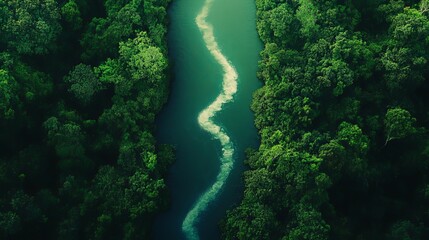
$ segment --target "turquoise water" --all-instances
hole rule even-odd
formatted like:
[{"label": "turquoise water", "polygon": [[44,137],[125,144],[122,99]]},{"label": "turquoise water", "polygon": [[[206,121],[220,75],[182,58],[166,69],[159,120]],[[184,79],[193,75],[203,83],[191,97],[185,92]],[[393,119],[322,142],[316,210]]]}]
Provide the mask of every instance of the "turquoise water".
[{"label": "turquoise water", "polygon": [[[251,94],[261,85],[256,78],[257,62],[261,45],[257,36],[255,24],[255,6],[253,0],[213,0],[204,19],[200,19],[199,28],[196,22],[196,18],[206,4],[206,0],[176,0],[170,5],[169,48],[173,79],[171,87],[171,95],[168,103],[157,121],[157,138],[160,143],[169,143],[176,147],[176,163],[171,167],[167,183],[171,193],[171,208],[157,219],[154,232],[154,239],[199,239],[219,239],[218,222],[224,216],[226,211],[239,201],[243,190],[241,175],[243,171],[244,150],[249,147],[256,147],[258,142],[257,134],[253,124],[253,117],[250,110]],[[211,113],[216,115],[210,119],[206,117]],[[236,93],[232,88],[237,82]],[[220,131],[216,131],[218,126],[222,127]],[[215,39],[210,38],[210,34],[214,35]],[[210,32],[206,27],[211,25]],[[223,87],[222,83],[230,83]]]}]

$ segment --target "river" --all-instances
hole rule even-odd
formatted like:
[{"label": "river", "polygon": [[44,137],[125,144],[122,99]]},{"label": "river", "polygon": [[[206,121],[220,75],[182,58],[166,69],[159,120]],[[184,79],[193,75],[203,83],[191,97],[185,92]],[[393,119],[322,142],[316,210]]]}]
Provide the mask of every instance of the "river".
[{"label": "river", "polygon": [[225,215],[226,211],[239,201],[243,191],[242,175],[245,148],[257,147],[258,139],[250,108],[252,93],[261,85],[256,76],[257,66],[261,44],[257,36],[255,23],[256,19],[254,0],[174,0],[169,9],[170,23],[168,37],[169,51],[173,77],[169,101],[157,119],[157,138],[160,143],[166,143],[174,145],[176,149],[176,161],[170,169],[167,184],[171,192],[171,205],[169,210],[157,218],[154,230],[154,239],[166,240],[175,239],[219,239],[218,223]]}]

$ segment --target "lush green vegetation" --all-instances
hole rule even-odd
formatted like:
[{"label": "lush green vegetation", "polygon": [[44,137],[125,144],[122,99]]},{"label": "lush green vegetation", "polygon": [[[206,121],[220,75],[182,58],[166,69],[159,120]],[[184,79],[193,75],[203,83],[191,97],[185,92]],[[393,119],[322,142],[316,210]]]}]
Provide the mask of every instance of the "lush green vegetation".
[{"label": "lush green vegetation", "polygon": [[154,118],[167,98],[166,21],[166,8],[169,0],[0,0],[0,216],[0,239],[142,239],[147,237],[153,217],[166,203],[166,189],[163,176],[172,159],[172,149],[167,146],[157,146],[152,134]]},{"label": "lush green vegetation", "polygon": [[244,197],[240,205],[230,211],[222,226],[224,239],[272,239],[295,240],[352,239],[368,240],[373,239],[406,240],[429,239],[429,141],[427,128],[429,121],[429,0],[333,0],[319,1],[305,0],[256,0],[259,33],[265,47],[261,54],[259,77],[265,85],[255,93],[252,108],[256,115],[256,125],[261,136],[261,144],[258,150],[249,151],[247,162],[250,168],[244,175],[245,183]]}]

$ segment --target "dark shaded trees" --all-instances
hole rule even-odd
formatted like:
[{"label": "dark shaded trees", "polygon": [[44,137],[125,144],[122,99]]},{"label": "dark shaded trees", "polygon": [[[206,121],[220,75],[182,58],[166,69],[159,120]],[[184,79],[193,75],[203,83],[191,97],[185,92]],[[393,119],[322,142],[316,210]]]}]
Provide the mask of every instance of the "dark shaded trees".
[{"label": "dark shaded trees", "polygon": [[99,80],[91,68],[91,67],[83,64],[79,64],[70,72],[68,76],[65,77],[64,81],[70,85],[69,89],[68,91],[72,93],[74,97],[84,104],[88,103],[90,101],[94,94],[101,90],[102,86]]},{"label": "dark shaded trees", "polygon": [[53,0],[21,1],[0,1],[0,128],[0,222],[0,239],[147,239],[154,215],[167,205],[166,188],[163,177],[174,158],[172,146],[158,146],[152,134],[155,116],[166,101],[167,93],[166,20],[167,1],[126,0],[120,1]]},{"label": "dark shaded trees", "polygon": [[[429,36],[426,0],[394,1],[371,0],[365,1],[277,1],[257,0],[257,28],[265,47],[261,53],[258,76],[265,85],[254,93],[252,109],[255,113],[255,124],[261,136],[261,144],[257,150],[253,150],[246,161],[250,168],[244,175],[245,189],[242,202],[228,213],[222,225],[225,239],[423,239],[429,238],[428,206],[425,194],[429,180],[427,158],[428,88],[428,42]],[[254,220],[256,215],[267,216],[258,226]],[[266,231],[257,232],[261,225]],[[271,221],[271,226],[264,221]]]},{"label": "dark shaded trees", "polygon": [[394,139],[398,139],[406,137],[416,131],[413,125],[415,124],[416,119],[411,117],[411,115],[408,111],[401,108],[394,108],[388,110],[385,117],[386,144],[390,141]]},{"label": "dark shaded trees", "polygon": [[11,48],[21,54],[41,54],[46,53],[61,30],[61,27],[59,23],[60,15],[57,2],[54,0],[38,0],[34,1],[30,0],[14,0],[10,1],[0,1],[0,13],[1,11],[0,19],[3,43],[5,43]]}]

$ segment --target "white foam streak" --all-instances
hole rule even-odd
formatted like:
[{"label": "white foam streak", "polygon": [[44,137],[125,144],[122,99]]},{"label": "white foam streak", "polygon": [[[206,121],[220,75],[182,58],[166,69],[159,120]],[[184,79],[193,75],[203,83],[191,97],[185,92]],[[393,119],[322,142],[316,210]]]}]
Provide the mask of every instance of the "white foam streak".
[{"label": "white foam streak", "polygon": [[203,34],[203,38],[207,48],[211,54],[222,67],[224,72],[223,76],[222,91],[212,103],[208,107],[201,111],[198,117],[199,124],[203,129],[211,134],[214,138],[219,140],[222,146],[222,155],[220,158],[221,164],[219,173],[214,184],[201,195],[191,210],[187,214],[182,224],[182,229],[189,240],[199,240],[198,232],[195,226],[201,213],[206,210],[210,202],[214,200],[224,185],[233,167],[234,161],[233,157],[234,151],[233,144],[226,132],[218,125],[214,123],[212,119],[218,112],[222,110],[223,105],[233,100],[233,96],[237,91],[237,81],[238,75],[234,67],[222,53],[215,39],[212,25],[206,21],[213,0],[206,0],[205,4],[196,18],[196,22],[198,27]]}]

